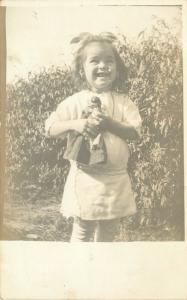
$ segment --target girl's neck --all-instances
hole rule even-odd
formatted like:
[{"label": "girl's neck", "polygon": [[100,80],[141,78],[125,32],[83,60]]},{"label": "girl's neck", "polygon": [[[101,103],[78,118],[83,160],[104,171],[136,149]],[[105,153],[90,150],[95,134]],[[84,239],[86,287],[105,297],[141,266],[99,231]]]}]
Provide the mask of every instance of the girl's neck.
[{"label": "girl's neck", "polygon": [[101,94],[112,93],[112,90],[104,90],[98,91],[100,90],[90,89],[91,88],[88,89],[91,93],[96,94]]}]

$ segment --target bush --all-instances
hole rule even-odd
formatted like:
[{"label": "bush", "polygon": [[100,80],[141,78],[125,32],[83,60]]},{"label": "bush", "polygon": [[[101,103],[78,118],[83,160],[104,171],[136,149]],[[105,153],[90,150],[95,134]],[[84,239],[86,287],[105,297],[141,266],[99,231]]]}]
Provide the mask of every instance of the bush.
[{"label": "bush", "polygon": [[183,120],[182,103],[183,99],[182,56],[182,51],[180,43],[180,36],[174,35],[164,21],[158,20],[152,28],[151,33],[143,32],[139,38],[136,48],[132,49],[132,55],[133,61],[129,61],[131,73],[129,94],[139,107],[143,122],[143,137],[140,143],[131,145],[132,153],[130,168],[137,196],[138,207],[152,214],[150,218],[146,218],[145,212],[140,222],[158,222],[170,217],[177,218],[178,221],[183,219]]},{"label": "bush", "polygon": [[62,190],[65,179],[68,169],[68,164],[63,159],[63,154],[65,147],[65,142],[59,139],[47,139],[44,134],[44,123],[48,116],[56,107],[59,102],[74,92],[69,69],[52,68],[47,70],[43,70],[38,74],[29,73],[28,80],[21,79],[13,85],[8,86],[8,103],[7,126],[8,170],[8,176],[10,188],[15,191],[28,193],[29,189],[32,196],[41,192],[57,193]]},{"label": "bush", "polygon": [[[183,97],[182,80],[182,51],[179,36],[161,20],[157,20],[149,32],[145,31],[140,34],[139,38],[135,44],[128,42],[124,35],[119,35],[119,41],[118,48],[128,70],[128,80],[127,84],[130,97],[139,107],[143,122],[142,139],[135,143],[129,143],[132,154],[129,166],[138,206],[142,212],[140,220],[141,224],[159,223],[178,216],[183,222],[183,182],[183,134],[182,101]],[[8,87],[7,138],[8,162],[8,173],[9,185],[12,190],[21,193],[25,191],[27,195],[36,196],[40,192],[55,193],[62,192],[69,164],[62,158],[65,146],[65,142],[55,139],[46,139],[43,134],[43,125],[46,118],[56,107],[58,103],[78,90],[73,84],[69,68],[57,68],[53,67],[48,70],[44,69],[38,74],[29,73],[28,79],[21,79]]]}]

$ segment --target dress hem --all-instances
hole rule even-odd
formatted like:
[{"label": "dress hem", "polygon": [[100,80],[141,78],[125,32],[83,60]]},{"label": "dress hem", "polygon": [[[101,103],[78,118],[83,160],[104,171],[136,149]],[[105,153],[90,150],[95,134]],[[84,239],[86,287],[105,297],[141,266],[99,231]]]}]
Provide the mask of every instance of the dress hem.
[{"label": "dress hem", "polygon": [[122,218],[131,216],[136,214],[137,213],[137,209],[135,209],[135,210],[125,214],[113,216],[111,217],[106,217],[94,218],[90,218],[82,216],[77,214],[73,214],[69,215],[70,214],[64,214],[61,210],[60,213],[61,213],[63,217],[67,218],[78,217],[84,220],[98,221],[103,220],[108,220]]}]

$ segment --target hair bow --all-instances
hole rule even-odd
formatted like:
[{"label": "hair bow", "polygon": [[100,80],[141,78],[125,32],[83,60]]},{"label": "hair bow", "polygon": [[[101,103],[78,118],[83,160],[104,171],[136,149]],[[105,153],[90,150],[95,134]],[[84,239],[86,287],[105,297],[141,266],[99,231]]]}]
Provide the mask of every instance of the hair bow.
[{"label": "hair bow", "polygon": [[73,38],[70,42],[70,44],[73,44],[78,43],[90,37],[91,36],[93,36],[88,32],[83,32],[81,33],[77,36]]},{"label": "hair bow", "polygon": [[95,37],[99,37],[103,39],[104,40],[108,41],[112,43],[116,41],[117,39],[115,35],[113,33],[109,32],[101,32],[100,34],[96,35],[92,34],[88,32],[83,32],[81,33],[77,36],[73,38],[70,42],[70,44],[76,44],[84,41],[88,39],[91,39]]}]

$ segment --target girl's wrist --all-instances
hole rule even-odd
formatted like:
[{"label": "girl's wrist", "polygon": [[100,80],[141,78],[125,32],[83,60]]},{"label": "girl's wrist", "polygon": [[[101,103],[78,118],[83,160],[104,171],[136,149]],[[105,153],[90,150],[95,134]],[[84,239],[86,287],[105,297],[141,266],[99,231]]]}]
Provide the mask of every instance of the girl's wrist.
[{"label": "girl's wrist", "polygon": [[69,126],[69,130],[71,131],[75,131],[73,130],[77,131],[77,129],[78,129],[81,122],[82,121],[85,119],[76,119],[74,120],[70,120],[69,123],[70,121]]},{"label": "girl's wrist", "polygon": [[107,128],[105,128],[109,131],[113,131],[113,130],[117,125],[115,124],[119,122],[117,122],[111,118],[109,117],[107,120],[107,125],[106,123],[107,127],[106,125]]},{"label": "girl's wrist", "polygon": [[70,120],[69,123],[69,131],[76,130],[77,124],[77,120]]}]

